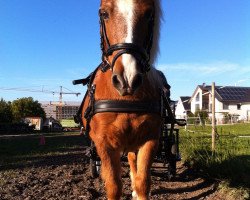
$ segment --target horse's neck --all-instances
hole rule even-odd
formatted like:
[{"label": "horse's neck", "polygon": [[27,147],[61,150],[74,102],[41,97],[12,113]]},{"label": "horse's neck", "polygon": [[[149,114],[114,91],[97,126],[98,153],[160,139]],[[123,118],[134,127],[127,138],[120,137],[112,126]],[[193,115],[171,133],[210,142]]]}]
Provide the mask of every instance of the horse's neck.
[{"label": "horse's neck", "polygon": [[111,82],[111,80],[112,72],[109,70],[104,73],[100,71],[98,71],[94,80],[94,84],[96,85],[95,95],[95,99],[98,100],[108,99],[113,100],[129,100],[134,101],[139,100],[137,101],[146,100],[144,101],[151,100],[156,100],[160,98],[160,87],[157,78],[153,78],[154,75],[150,74],[145,75],[145,76],[143,84],[134,95],[132,95],[120,96],[118,92],[114,87]]}]

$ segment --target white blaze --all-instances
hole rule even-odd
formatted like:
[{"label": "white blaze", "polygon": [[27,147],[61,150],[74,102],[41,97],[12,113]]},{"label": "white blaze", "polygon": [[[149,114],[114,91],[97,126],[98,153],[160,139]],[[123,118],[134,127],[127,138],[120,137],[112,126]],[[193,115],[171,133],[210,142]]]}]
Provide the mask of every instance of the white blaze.
[{"label": "white blaze", "polygon": [[[120,13],[122,13],[124,20],[126,23],[127,30],[127,34],[124,39],[124,42],[127,43],[132,43],[133,41],[133,33],[134,5],[134,0],[118,0],[117,3],[118,8]],[[127,79],[129,86],[131,86],[132,80],[132,79],[135,75],[137,71],[136,68],[136,59],[130,54],[123,54],[122,57],[122,61],[124,68],[124,78]]]}]

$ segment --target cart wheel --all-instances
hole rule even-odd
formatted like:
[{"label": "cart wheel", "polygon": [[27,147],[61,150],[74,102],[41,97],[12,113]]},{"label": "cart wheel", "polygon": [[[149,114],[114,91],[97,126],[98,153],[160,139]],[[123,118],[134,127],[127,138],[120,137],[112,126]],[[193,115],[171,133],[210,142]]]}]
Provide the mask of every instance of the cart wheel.
[{"label": "cart wheel", "polygon": [[174,179],[174,175],[168,170],[167,175],[167,179],[168,181],[172,181]]},{"label": "cart wheel", "polygon": [[90,168],[91,176],[92,178],[96,178],[98,176],[97,169],[96,161],[92,158],[90,158]]},{"label": "cart wheel", "polygon": [[173,144],[171,148],[171,153],[174,155],[178,154],[177,153],[177,145],[175,144]]},{"label": "cart wheel", "polygon": [[167,177],[168,175],[168,180],[173,180],[175,178],[176,174],[176,156],[175,154],[171,154],[171,156],[169,160],[168,166],[168,170]]},{"label": "cart wheel", "polygon": [[176,174],[176,162],[172,160],[172,162],[171,160],[168,166],[168,170],[167,177],[169,181],[171,181],[175,178]]}]

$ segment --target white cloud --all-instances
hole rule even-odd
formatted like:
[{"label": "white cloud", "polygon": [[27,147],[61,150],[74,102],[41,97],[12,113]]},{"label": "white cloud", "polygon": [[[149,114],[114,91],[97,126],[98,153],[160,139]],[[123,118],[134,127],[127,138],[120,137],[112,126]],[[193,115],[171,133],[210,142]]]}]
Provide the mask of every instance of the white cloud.
[{"label": "white cloud", "polygon": [[249,88],[250,80],[250,66],[246,65],[242,65],[237,63],[221,61],[215,61],[217,62],[197,63],[199,62],[187,63],[174,63],[160,64],[157,68],[165,73],[168,81],[171,86],[171,90],[172,98],[176,99],[180,96],[187,95],[192,95],[193,90],[195,89],[198,84],[206,83],[210,85],[213,81],[218,85],[229,85],[248,86]]},{"label": "white cloud", "polygon": [[247,67],[240,66],[239,64],[235,63],[226,62],[220,61],[216,61],[218,62],[204,63],[183,63],[165,64],[161,64],[157,67],[164,72],[172,72],[176,71],[178,72],[182,72],[199,73],[199,75],[217,75],[225,73],[233,72],[238,70],[246,72],[246,71],[250,71],[250,69]]}]

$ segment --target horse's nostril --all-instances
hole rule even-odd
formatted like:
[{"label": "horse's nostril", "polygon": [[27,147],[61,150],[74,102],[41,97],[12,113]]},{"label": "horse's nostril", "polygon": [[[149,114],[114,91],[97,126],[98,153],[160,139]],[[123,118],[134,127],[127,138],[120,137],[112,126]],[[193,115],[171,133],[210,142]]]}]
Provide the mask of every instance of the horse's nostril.
[{"label": "horse's nostril", "polygon": [[112,77],[112,83],[115,88],[116,88],[120,95],[123,95],[121,96],[125,95],[126,91],[126,86],[125,81],[122,76],[121,76],[118,74],[113,74]]},{"label": "horse's nostril", "polygon": [[112,83],[113,85],[122,96],[125,95],[129,94],[132,95],[136,89],[137,89],[142,85],[143,79],[143,75],[139,73],[134,76],[131,82],[131,86],[129,86],[121,75],[117,74],[113,74],[111,80],[112,78]]},{"label": "horse's nostril", "polygon": [[115,88],[119,90],[119,89],[123,89],[125,86],[125,82],[123,78],[118,74],[113,74],[112,77],[112,84],[113,84]]},{"label": "horse's nostril", "polygon": [[117,75],[113,75],[112,78],[112,82],[114,86],[119,85],[120,81],[119,83],[118,76]]},{"label": "horse's nostril", "polygon": [[142,84],[143,80],[143,75],[142,74],[139,74],[135,75],[135,76],[132,81],[131,87],[134,91],[135,90]]}]

